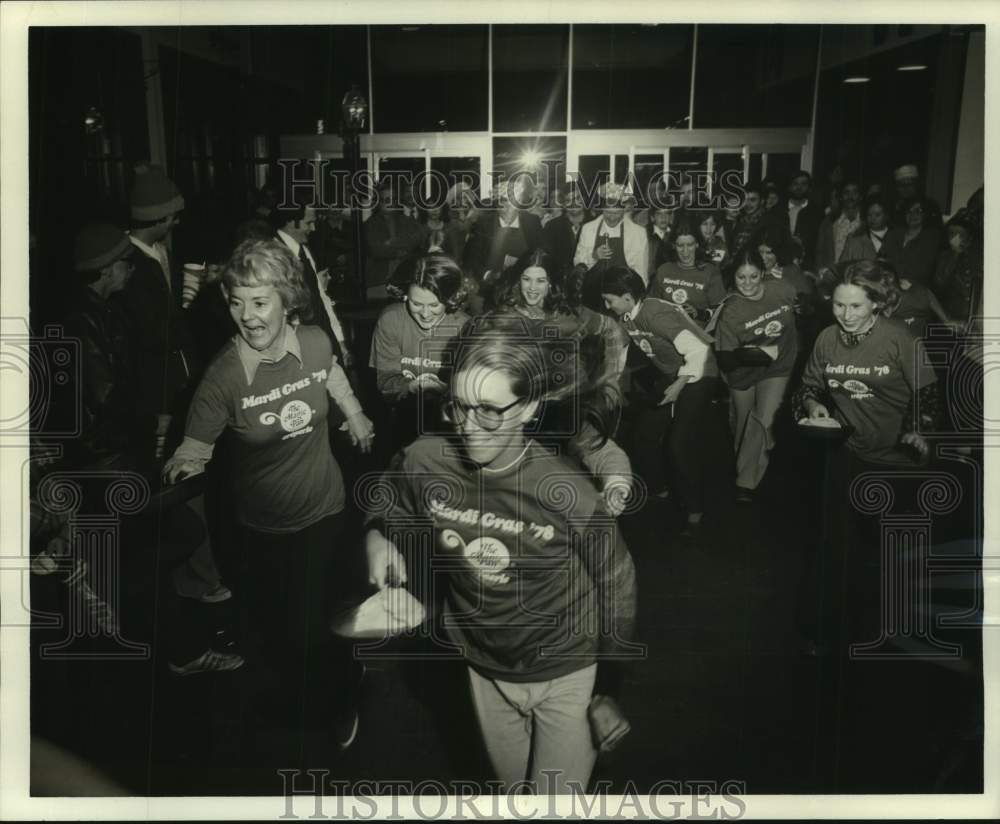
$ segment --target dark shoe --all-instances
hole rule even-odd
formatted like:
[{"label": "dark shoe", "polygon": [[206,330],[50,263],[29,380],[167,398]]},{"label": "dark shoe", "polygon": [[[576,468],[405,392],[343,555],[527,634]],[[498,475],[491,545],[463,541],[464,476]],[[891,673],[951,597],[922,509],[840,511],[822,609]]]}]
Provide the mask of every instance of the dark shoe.
[{"label": "dark shoe", "polygon": [[743,487],[737,487],[736,492],[736,503],[746,504],[753,503],[754,497],[754,491]]},{"label": "dark shoe", "polygon": [[245,662],[241,655],[221,653],[209,649],[199,657],[183,665],[176,665],[169,662],[169,669],[174,675],[183,676],[202,673],[231,671],[242,667]]}]

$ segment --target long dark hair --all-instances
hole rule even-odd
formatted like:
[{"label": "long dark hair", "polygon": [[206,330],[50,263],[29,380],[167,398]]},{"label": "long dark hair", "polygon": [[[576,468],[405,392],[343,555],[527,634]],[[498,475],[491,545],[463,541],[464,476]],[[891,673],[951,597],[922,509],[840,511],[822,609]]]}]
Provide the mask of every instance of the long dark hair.
[{"label": "long dark hair", "polygon": [[703,268],[706,262],[705,246],[700,229],[700,221],[691,215],[687,215],[678,223],[672,227],[671,238],[668,253],[668,261],[678,264],[679,260],[676,249],[676,242],[679,237],[686,235],[693,237],[696,243],[695,256],[695,267],[699,269]]},{"label": "long dark hair", "polygon": [[789,236],[772,226],[765,224],[751,235],[750,244],[750,249],[756,252],[762,244],[770,248],[776,257],[777,265],[785,267],[793,258]]},{"label": "long dark hair", "polygon": [[558,270],[552,257],[542,248],[521,257],[516,264],[502,274],[493,291],[488,309],[492,311],[501,312],[513,310],[526,306],[521,288],[521,277],[528,268],[535,267],[542,268],[546,273],[549,285],[548,292],[542,300],[542,309],[547,315],[558,314],[575,314],[565,294],[562,275]]}]

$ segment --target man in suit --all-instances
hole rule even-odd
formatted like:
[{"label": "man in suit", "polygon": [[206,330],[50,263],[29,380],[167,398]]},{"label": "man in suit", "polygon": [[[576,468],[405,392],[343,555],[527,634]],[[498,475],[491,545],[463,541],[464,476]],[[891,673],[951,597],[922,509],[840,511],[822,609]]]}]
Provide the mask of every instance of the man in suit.
[{"label": "man in suit", "polygon": [[543,230],[543,245],[555,262],[556,270],[564,275],[572,268],[580,236],[586,217],[581,195],[572,184],[566,184],[560,191],[558,197],[564,213],[546,223]]},{"label": "man in suit", "polygon": [[810,195],[812,180],[808,172],[800,169],[790,180],[787,191],[788,199],[787,207],[788,219],[788,229],[791,235],[798,238],[802,245],[804,254],[801,264],[804,269],[813,270],[815,263],[815,252],[819,227],[824,215],[821,205],[810,200]]},{"label": "man in suit", "polygon": [[518,208],[516,193],[508,191],[509,185],[504,183],[495,187],[491,204],[481,215],[466,245],[464,262],[467,274],[480,280],[489,272],[489,281],[498,276],[523,256],[536,250],[542,246],[543,238],[540,218],[524,209]]},{"label": "man in suit", "polygon": [[[316,226],[317,214],[312,205],[292,195],[285,203],[286,208],[277,208],[269,215],[277,239],[289,248],[302,264],[303,278],[310,294],[311,323],[323,329],[330,341],[334,356],[346,375],[351,366],[350,350],[345,340],[343,329],[334,307],[334,303],[327,293],[329,278],[326,270],[317,272],[316,262],[307,243]],[[339,405],[330,403],[327,421],[331,437],[331,446],[347,478],[353,479],[360,473],[360,465],[354,459],[354,455],[338,432],[347,432],[349,440],[363,452],[369,453],[374,430],[371,422],[362,411],[346,419]]]},{"label": "man in suit", "polygon": [[311,322],[323,329],[329,338],[338,361],[346,367],[351,366],[342,326],[336,314],[333,303],[326,293],[326,270],[318,271],[315,259],[306,244],[315,229],[317,216],[314,207],[292,197],[288,208],[274,210],[269,216],[277,239],[289,248],[302,264],[304,280],[310,294]]},{"label": "man in suit", "polygon": [[180,270],[174,263],[169,248],[172,232],[179,223],[185,201],[180,191],[160,167],[142,165],[137,167],[130,195],[130,242],[138,252],[132,256],[134,271],[120,297],[129,326],[129,341],[137,362],[143,365],[138,374],[136,391],[138,452],[150,461],[159,459],[181,441],[188,402],[200,374],[197,352],[181,303],[182,283]]}]

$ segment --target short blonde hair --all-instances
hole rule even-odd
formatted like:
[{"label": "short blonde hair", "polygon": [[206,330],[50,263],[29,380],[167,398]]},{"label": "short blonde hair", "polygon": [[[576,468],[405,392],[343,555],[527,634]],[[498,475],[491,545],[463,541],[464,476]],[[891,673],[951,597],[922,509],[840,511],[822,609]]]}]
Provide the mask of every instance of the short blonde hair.
[{"label": "short blonde hair", "polygon": [[289,318],[307,322],[311,320],[311,296],[303,278],[302,265],[285,244],[277,240],[248,239],[238,245],[226,265],[222,277],[227,296],[236,287],[273,286],[280,296]]},{"label": "short blonde hair", "polygon": [[894,271],[885,267],[878,261],[864,260],[852,263],[845,269],[837,285],[841,284],[861,288],[879,311],[889,314],[897,307],[900,297],[898,286],[898,277]]}]

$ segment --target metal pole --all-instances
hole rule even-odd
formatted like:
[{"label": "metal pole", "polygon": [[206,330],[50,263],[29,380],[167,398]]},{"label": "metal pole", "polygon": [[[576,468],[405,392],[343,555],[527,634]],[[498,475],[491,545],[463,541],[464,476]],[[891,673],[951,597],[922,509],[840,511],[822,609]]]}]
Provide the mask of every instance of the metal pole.
[{"label": "metal pole", "polygon": [[[353,259],[359,291],[360,304],[365,305],[367,301],[366,259],[362,215],[362,211],[359,204],[354,202],[351,208],[353,235]],[[349,150],[349,161],[352,177],[358,173],[360,164],[360,136],[356,129],[348,127],[346,137],[345,147]]]}]

